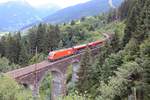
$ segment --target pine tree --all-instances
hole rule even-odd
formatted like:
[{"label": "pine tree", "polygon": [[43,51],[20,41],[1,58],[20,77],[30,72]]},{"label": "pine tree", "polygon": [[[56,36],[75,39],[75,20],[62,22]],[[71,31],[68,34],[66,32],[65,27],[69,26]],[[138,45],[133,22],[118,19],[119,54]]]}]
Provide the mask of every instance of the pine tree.
[{"label": "pine tree", "polygon": [[6,56],[11,62],[16,63],[17,63],[18,52],[18,48],[16,47],[18,47],[17,42],[14,36],[13,38],[11,35],[11,33],[10,33],[7,38],[6,48],[5,52]]},{"label": "pine tree", "polygon": [[29,52],[31,55],[35,54],[36,47],[37,45],[37,39],[36,41],[37,35],[36,36],[37,32],[37,27],[32,27],[32,28],[28,30],[28,35],[29,33],[28,37],[28,40],[29,44],[28,42],[29,46]]},{"label": "pine tree", "polygon": [[126,24],[127,22],[124,35],[123,40],[123,44],[122,42],[123,46],[123,47],[128,43],[132,36],[132,33],[135,32],[137,23],[136,21],[138,17],[140,14],[140,10],[137,6],[139,5],[137,1],[136,2],[136,3],[134,7],[132,8],[131,12],[128,16],[127,20]]},{"label": "pine tree", "polygon": [[139,45],[138,41],[134,38],[132,38],[126,46],[124,50],[125,50],[125,55],[124,60],[127,61],[134,61],[139,55]]},{"label": "pine tree", "polygon": [[120,46],[120,42],[118,34],[115,32],[114,36],[113,34],[112,37],[110,44],[113,52],[115,53],[119,51],[121,47]]},{"label": "pine tree", "polygon": [[142,78],[142,80],[141,80],[143,84],[142,83],[143,88],[142,88],[144,92],[143,91],[144,99],[144,100],[148,100],[150,97],[149,93],[150,95],[150,61],[149,63],[150,59],[150,46],[149,41],[150,43],[150,38],[148,38],[148,39],[144,41],[145,42],[141,44],[140,49],[140,54],[142,55],[140,55],[142,59],[141,58],[142,62],[141,60],[141,65],[143,69]]},{"label": "pine tree", "polygon": [[77,74],[78,76],[78,81],[76,85],[77,88],[79,92],[84,94],[85,92],[89,92],[90,80],[91,66],[91,54],[88,48],[83,56],[82,55],[81,61],[80,68]]},{"label": "pine tree", "polygon": [[144,99],[145,100],[149,100],[150,96],[149,93],[150,95],[150,61],[149,63],[150,59],[150,58],[148,59],[146,59],[144,60],[142,65],[144,66],[141,66],[145,69],[143,71],[143,75],[142,79],[143,85],[142,89],[144,92],[143,91]]},{"label": "pine tree", "polygon": [[47,31],[45,37],[45,43],[46,51],[45,49],[46,52],[50,50],[51,50],[51,51],[56,49],[58,47],[60,40],[60,30],[58,25],[54,26],[53,25],[49,25],[48,27],[47,25]]},{"label": "pine tree", "polygon": [[44,24],[39,24],[37,31],[36,42],[37,40],[36,45],[38,49],[38,52],[43,52],[45,47],[45,43],[44,45],[45,41],[46,27]]},{"label": "pine tree", "polygon": [[150,1],[148,0],[144,0],[146,1],[142,3],[145,3],[143,5],[142,12],[141,10],[140,15],[137,20],[137,25],[135,33],[132,35],[140,42],[142,42],[143,41],[146,36],[147,38],[147,34],[146,33],[150,31]]},{"label": "pine tree", "polygon": [[1,44],[0,49],[0,55],[2,56],[6,56],[5,52],[6,48],[6,37],[4,35],[2,38],[1,36],[0,42],[0,46]]},{"label": "pine tree", "polygon": [[95,29],[93,25],[90,25],[89,30],[90,31],[95,31]]},{"label": "pine tree", "polygon": [[3,56],[5,55],[5,37],[2,37],[0,40],[0,55]]},{"label": "pine tree", "polygon": [[71,25],[75,25],[75,21],[73,19],[71,22]]},{"label": "pine tree", "polygon": [[15,38],[16,42],[16,54],[17,52],[16,56],[15,60],[16,58],[16,62],[17,64],[19,60],[19,56],[21,51],[21,44],[22,46],[21,41],[21,36],[20,32],[16,32],[18,33],[15,35],[16,40]]},{"label": "pine tree", "polygon": [[53,47],[55,50],[57,48],[60,41],[60,30],[58,25],[57,24],[54,28],[54,33],[55,33],[53,37],[54,38],[54,42]]},{"label": "pine tree", "polygon": [[126,17],[127,19],[127,17],[130,13],[130,12],[135,4],[135,1],[137,0],[124,0],[124,2],[122,3],[118,9],[118,16],[120,20],[124,20]]},{"label": "pine tree", "polygon": [[74,44],[74,40],[75,30],[71,27],[67,27],[66,29],[67,35],[67,39],[65,40],[67,43],[67,47],[72,47]]},{"label": "pine tree", "polygon": [[21,48],[19,55],[18,63],[21,65],[27,65],[29,60],[29,55],[25,46],[24,43],[22,43]]}]

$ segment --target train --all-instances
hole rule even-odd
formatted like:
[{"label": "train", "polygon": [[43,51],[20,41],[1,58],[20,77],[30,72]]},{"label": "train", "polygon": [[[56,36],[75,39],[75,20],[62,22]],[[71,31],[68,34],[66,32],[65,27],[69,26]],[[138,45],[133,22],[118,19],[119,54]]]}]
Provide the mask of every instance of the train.
[{"label": "train", "polygon": [[77,54],[84,50],[88,47],[90,48],[94,48],[98,46],[98,45],[102,45],[103,44],[108,40],[110,39],[110,36],[108,34],[104,33],[102,34],[106,37],[105,38],[101,40],[97,40],[97,41],[86,44],[78,45],[79,46],[74,46],[69,48],[63,49],[52,51],[49,52],[48,56],[48,60],[51,62],[61,59],[65,57],[71,56],[72,55]]}]

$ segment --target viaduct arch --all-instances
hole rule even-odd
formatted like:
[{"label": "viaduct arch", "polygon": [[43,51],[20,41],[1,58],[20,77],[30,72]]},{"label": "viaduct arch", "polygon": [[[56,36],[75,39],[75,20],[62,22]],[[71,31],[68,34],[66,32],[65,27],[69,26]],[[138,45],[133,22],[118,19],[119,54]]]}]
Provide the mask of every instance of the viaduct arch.
[{"label": "viaduct arch", "polygon": [[[48,72],[51,72],[52,76],[52,87],[51,96],[52,100],[56,100],[56,97],[59,96],[64,96],[66,93],[67,87],[66,80],[67,82],[67,77],[66,77],[68,66],[71,65],[73,66],[72,82],[76,82],[78,78],[77,74],[76,74],[80,66],[79,65],[79,64],[81,57],[84,53],[84,51],[80,53],[54,62],[50,62],[46,60],[39,63],[27,66],[23,68],[11,71],[6,73],[8,75],[13,78],[19,83],[27,86],[31,88],[34,97],[35,97],[39,94],[39,90],[41,83],[43,80],[45,76]],[[97,47],[92,49],[91,50],[93,56],[94,56],[98,53],[99,53],[100,46]]]}]

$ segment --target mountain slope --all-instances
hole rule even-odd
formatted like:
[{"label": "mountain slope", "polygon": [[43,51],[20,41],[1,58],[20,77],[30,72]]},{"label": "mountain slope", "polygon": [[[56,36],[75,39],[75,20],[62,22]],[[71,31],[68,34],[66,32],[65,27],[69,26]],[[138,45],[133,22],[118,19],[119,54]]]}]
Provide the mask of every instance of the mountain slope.
[{"label": "mountain slope", "polygon": [[55,12],[61,9],[62,8],[55,4],[45,4],[47,5],[43,5],[39,7],[35,8],[37,12],[38,15],[42,18],[43,18],[54,13]]},{"label": "mountain slope", "polygon": [[0,24],[0,30],[3,31],[15,31],[26,25],[30,24],[32,22],[40,20],[42,18],[39,18],[37,14],[34,12],[36,12],[27,2],[19,1],[12,1],[11,3],[11,1],[6,3],[0,4],[0,19],[1,23]]},{"label": "mountain slope", "polygon": [[[68,22],[75,19],[78,19],[85,16],[91,16],[96,15],[101,13],[106,12],[111,8],[109,3],[108,0],[91,0],[91,1],[81,4],[80,4],[66,8],[56,12],[56,13],[53,14],[45,18],[44,21],[47,23],[55,23],[53,24],[57,23]],[[118,7],[121,3],[124,0],[113,0],[113,4]]]},{"label": "mountain slope", "polygon": [[17,31],[23,28],[29,26],[34,24],[32,23],[37,23],[42,21],[42,17],[43,18],[53,13],[57,10],[60,9],[59,7],[55,5],[51,6],[50,7],[46,5],[42,7],[38,8],[34,8],[28,3],[24,1],[11,1],[4,3],[0,4],[0,30],[1,32],[8,31],[6,32],[11,31]]}]

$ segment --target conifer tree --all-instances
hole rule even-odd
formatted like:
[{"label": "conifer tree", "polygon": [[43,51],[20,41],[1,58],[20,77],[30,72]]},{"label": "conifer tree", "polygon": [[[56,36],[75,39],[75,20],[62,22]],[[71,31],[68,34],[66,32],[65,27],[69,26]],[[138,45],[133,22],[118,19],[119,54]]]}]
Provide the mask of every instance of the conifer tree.
[{"label": "conifer tree", "polygon": [[140,15],[140,9],[137,8],[138,4],[136,0],[136,3],[134,7],[132,8],[131,12],[128,16],[127,20],[126,24],[127,22],[124,35],[123,40],[123,44],[122,42],[123,46],[123,47],[128,43],[132,36],[132,33],[135,31],[137,23],[136,21],[138,16]]},{"label": "conifer tree", "polygon": [[75,21],[73,19],[71,22],[71,25],[75,25]]},{"label": "conifer tree", "polygon": [[16,63],[20,62],[17,60],[19,60],[19,56],[21,51],[21,44],[22,46],[21,41],[21,36],[20,32],[16,32],[18,33],[15,35],[16,40],[15,38],[16,42],[16,56],[15,60],[16,58]]},{"label": "conifer tree", "polygon": [[37,35],[36,36],[37,32],[37,27],[31,27],[33,28],[29,29],[28,33],[29,35],[28,36],[28,40],[29,44],[28,42],[29,46],[29,52],[31,55],[35,54],[36,47],[37,45],[36,46],[37,42],[37,39],[36,41]]},{"label": "conifer tree", "polygon": [[142,3],[144,3],[142,9],[140,13],[140,15],[137,20],[137,25],[135,33],[132,35],[140,42],[142,42],[145,37],[147,37],[147,34],[146,33],[150,31],[150,1],[148,0],[144,0],[146,1]]},{"label": "conifer tree", "polygon": [[54,50],[58,47],[60,40],[60,30],[58,25],[54,26],[50,25],[48,26],[47,27],[47,32],[46,30],[45,40],[46,50],[44,51]]},{"label": "conifer tree", "polygon": [[124,2],[122,3],[118,9],[118,16],[120,20],[124,20],[126,17],[127,19],[127,17],[130,13],[130,12],[135,4],[135,1],[137,0],[124,0]]},{"label": "conifer tree", "polygon": [[113,34],[112,37],[110,44],[113,52],[115,53],[119,51],[120,49],[120,42],[118,34],[115,32],[114,36]]},{"label": "conifer tree", "polygon": [[45,37],[44,39],[46,31],[46,26],[43,24],[39,24],[37,31],[37,35],[36,39],[37,41],[36,45],[38,49],[38,52],[43,52],[45,47],[44,40],[45,42]]},{"label": "conifer tree", "polygon": [[16,63],[17,63],[18,52],[17,51],[18,47],[17,49],[17,44],[16,40],[13,36],[12,37],[10,33],[7,38],[6,48],[5,52],[6,56],[11,62]]},{"label": "conifer tree", "polygon": [[139,55],[139,46],[138,41],[134,38],[132,38],[126,46],[124,50],[125,50],[125,55],[124,60],[127,61],[134,61]]},{"label": "conifer tree", "polygon": [[150,61],[149,63],[150,59],[150,46],[149,41],[150,43],[150,38],[146,39],[148,40],[145,40],[143,44],[141,44],[140,49],[140,54],[142,55],[140,55],[142,59],[141,58],[142,62],[141,60],[141,66],[143,67],[142,80],[141,81],[143,82],[143,86],[142,90],[145,92],[143,92],[144,98],[144,100],[148,100],[150,97],[149,93],[150,95]]},{"label": "conifer tree", "polygon": [[0,55],[3,56],[5,55],[5,46],[4,48],[5,44],[4,42],[1,38],[0,41]]},{"label": "conifer tree", "polygon": [[142,67],[144,68],[143,73],[142,81],[143,83],[142,89],[144,92],[143,91],[144,99],[145,100],[149,100],[150,96],[149,93],[150,95],[150,58],[144,60],[142,65],[144,65]]},{"label": "conifer tree", "polygon": [[21,48],[19,55],[19,57],[18,61],[19,59],[18,63],[21,65],[27,65],[29,60],[29,55],[25,46],[24,43],[22,43]]},{"label": "conifer tree", "polygon": [[79,92],[84,94],[85,92],[89,92],[90,80],[89,82],[90,78],[91,73],[90,75],[91,71],[91,54],[89,50],[90,49],[86,49],[86,51],[84,55],[82,57],[80,67],[78,73],[77,72],[78,77],[78,81],[76,86],[78,91],[79,91]]},{"label": "conifer tree", "polygon": [[2,38],[1,36],[0,42],[0,46],[1,44],[0,49],[0,55],[3,56],[7,56],[5,54],[6,50],[5,52],[6,48],[6,37],[4,35]]}]

